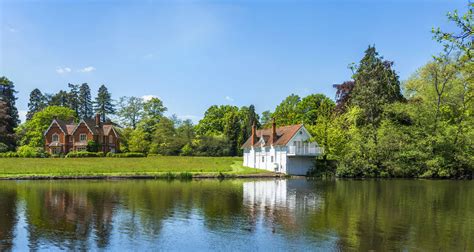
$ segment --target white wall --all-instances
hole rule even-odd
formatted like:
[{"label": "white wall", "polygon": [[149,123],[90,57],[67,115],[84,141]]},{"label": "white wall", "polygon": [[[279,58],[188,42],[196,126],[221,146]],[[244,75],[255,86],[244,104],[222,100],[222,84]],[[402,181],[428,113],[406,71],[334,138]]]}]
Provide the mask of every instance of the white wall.
[{"label": "white wall", "polygon": [[289,157],[287,160],[287,174],[296,175],[306,175],[308,171],[314,168],[315,163],[315,158],[310,156],[295,156],[293,157]]}]

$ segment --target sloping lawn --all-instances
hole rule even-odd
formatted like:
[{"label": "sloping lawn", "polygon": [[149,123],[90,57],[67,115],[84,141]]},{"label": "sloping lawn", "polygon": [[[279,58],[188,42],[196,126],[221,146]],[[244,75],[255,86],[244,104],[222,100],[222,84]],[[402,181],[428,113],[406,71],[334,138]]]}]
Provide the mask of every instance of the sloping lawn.
[{"label": "sloping lawn", "polygon": [[30,158],[0,158],[0,178],[32,177],[39,176],[62,177],[97,176],[119,176],[152,175],[161,176],[167,174],[183,174],[183,173],[195,175],[243,175],[269,173],[268,171],[244,167],[242,165],[242,158],[234,157],[189,157],[162,156],[158,157],[136,158]]}]

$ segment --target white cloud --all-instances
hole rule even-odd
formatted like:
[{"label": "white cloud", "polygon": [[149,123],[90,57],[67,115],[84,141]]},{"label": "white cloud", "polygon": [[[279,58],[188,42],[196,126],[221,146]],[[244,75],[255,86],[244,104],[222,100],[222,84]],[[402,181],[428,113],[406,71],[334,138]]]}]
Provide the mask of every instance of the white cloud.
[{"label": "white cloud", "polygon": [[154,95],[145,95],[141,97],[144,101],[148,101],[152,99],[153,98],[160,98],[158,96]]},{"label": "white cloud", "polygon": [[56,71],[58,74],[63,74],[70,73],[72,71],[71,68],[67,67],[58,67],[57,66]]},{"label": "white cloud", "polygon": [[96,68],[92,66],[89,66],[85,67],[76,71],[84,73],[95,71],[96,69]]},{"label": "white cloud", "polygon": [[225,96],[225,99],[230,102],[233,102],[235,100],[233,98],[229,96]]}]

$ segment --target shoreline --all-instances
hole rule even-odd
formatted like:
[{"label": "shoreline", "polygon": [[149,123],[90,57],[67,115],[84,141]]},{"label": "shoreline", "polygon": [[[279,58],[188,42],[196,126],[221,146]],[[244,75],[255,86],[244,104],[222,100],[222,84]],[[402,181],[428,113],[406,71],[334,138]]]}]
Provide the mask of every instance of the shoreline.
[{"label": "shoreline", "polygon": [[193,174],[190,176],[180,176],[180,173],[175,173],[169,174],[166,173],[162,174],[151,175],[153,174],[143,175],[81,175],[77,176],[59,175],[52,175],[50,176],[46,175],[42,176],[42,175],[37,176],[33,175],[13,177],[0,177],[0,181],[9,181],[16,180],[20,181],[27,180],[129,180],[152,179],[175,179],[179,180],[196,179],[236,179],[259,178],[283,178],[287,176],[284,174],[269,173],[255,174]]}]

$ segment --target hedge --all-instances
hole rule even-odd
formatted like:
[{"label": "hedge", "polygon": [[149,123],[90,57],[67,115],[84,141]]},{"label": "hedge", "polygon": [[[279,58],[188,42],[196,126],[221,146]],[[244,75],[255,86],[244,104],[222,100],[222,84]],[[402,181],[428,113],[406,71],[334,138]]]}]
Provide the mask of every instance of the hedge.
[{"label": "hedge", "polygon": [[69,158],[76,158],[93,157],[104,157],[104,153],[102,152],[93,152],[81,151],[77,152],[73,151],[74,152],[70,152],[64,157]]},{"label": "hedge", "polygon": [[140,157],[146,157],[147,155],[143,153],[136,152],[118,153],[114,153],[110,152],[105,156],[109,157],[118,158],[123,158]]}]

